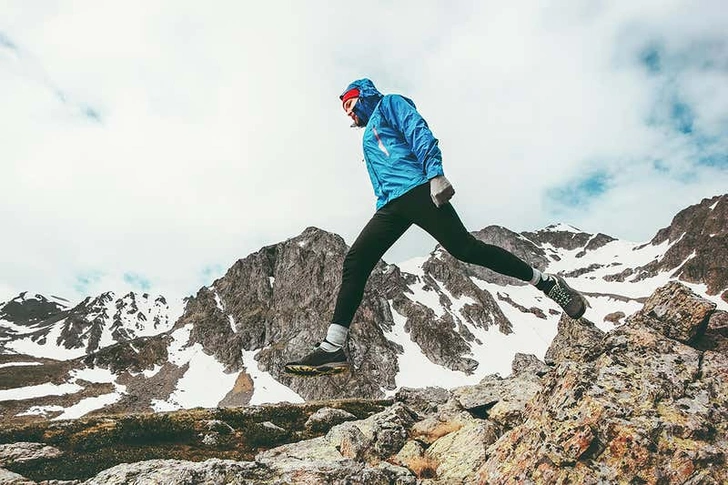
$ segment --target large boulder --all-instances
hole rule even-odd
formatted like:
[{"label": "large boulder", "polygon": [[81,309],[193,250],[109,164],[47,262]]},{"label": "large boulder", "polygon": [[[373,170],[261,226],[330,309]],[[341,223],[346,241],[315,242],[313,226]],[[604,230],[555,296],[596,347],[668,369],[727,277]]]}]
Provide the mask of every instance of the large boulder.
[{"label": "large boulder", "polygon": [[622,481],[636,483],[728,483],[726,460],[728,446],[728,355],[712,351],[701,351],[671,337],[690,340],[701,331],[679,331],[662,324],[669,320],[681,328],[701,328],[711,306],[708,301],[690,296],[687,289],[671,284],[654,293],[638,316],[630,320],[630,324],[615,329],[603,338],[600,350],[587,361],[563,361],[543,379],[543,388],[530,403],[526,422],[502,435],[488,450],[489,458],[479,472],[480,483],[613,483]]},{"label": "large boulder", "polygon": [[686,343],[693,341],[706,331],[709,318],[716,308],[716,304],[701,297],[679,282],[671,282],[656,291],[646,302],[642,310],[638,312],[628,319],[627,323],[647,326],[653,328],[668,337]]}]

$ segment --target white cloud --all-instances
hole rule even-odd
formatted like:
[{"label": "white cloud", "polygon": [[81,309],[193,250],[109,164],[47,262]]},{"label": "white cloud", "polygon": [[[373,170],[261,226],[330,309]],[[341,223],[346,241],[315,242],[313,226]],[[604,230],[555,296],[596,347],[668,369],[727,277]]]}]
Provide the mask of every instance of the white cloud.
[{"label": "white cloud", "polygon": [[[151,282],[151,292],[180,298],[204,284],[206,267],[226,267],[258,248],[296,235],[310,224],[339,233],[351,244],[373,211],[374,202],[359,147],[360,131],[350,130],[336,98],[349,81],[367,75],[385,92],[400,92],[413,98],[440,140],[447,173],[458,191],[454,202],[467,226],[473,230],[495,223],[517,230],[536,229],[564,217],[581,228],[634,240],[647,240],[681,208],[726,190],[728,169],[694,164],[707,148],[696,141],[698,134],[713,138],[713,149],[725,148],[728,110],[727,21],[721,2],[560,3],[557,8],[530,1],[517,4],[429,2],[374,2],[364,9],[335,2],[217,2],[213,6],[180,1],[37,3],[31,8],[19,0],[0,6],[0,88],[5,94],[0,101],[0,163],[1,291],[31,290],[72,297],[78,274],[101,274],[88,292],[132,289],[122,276],[128,272]],[[562,207],[547,195],[596,171],[611,176],[608,190],[581,207]],[[695,132],[688,136],[649,119],[657,113],[669,119],[671,95],[690,107]],[[435,243],[414,229],[385,257],[392,262],[428,251]],[[663,71],[651,74],[639,57],[650,46],[660,53]]]}]

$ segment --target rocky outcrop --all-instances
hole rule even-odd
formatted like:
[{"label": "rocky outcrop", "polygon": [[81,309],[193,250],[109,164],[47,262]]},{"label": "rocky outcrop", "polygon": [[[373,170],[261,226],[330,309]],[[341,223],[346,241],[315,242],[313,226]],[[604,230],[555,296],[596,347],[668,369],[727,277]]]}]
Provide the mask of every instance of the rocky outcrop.
[{"label": "rocky outcrop", "polygon": [[481,483],[508,483],[512,481],[542,483],[596,483],[624,481],[646,483],[724,483],[728,478],[726,464],[728,420],[728,359],[725,354],[700,350],[660,333],[669,327],[646,318],[660,308],[659,315],[681,315],[693,323],[684,325],[700,334],[706,329],[698,315],[704,315],[705,300],[686,298],[670,299],[677,294],[687,296],[690,290],[673,283],[657,291],[647,302],[644,309],[627,324],[607,333],[587,361],[562,361],[542,381],[543,388],[529,404],[528,418],[523,424],[505,433],[488,450],[489,459],[479,472]]},{"label": "rocky outcrop", "polygon": [[668,227],[661,229],[649,243],[653,245],[670,244],[669,248],[661,259],[636,270],[648,274],[654,274],[659,271],[673,271],[673,276],[690,283],[702,283],[706,285],[710,295],[721,294],[722,299],[728,302],[728,267],[724,264],[728,259],[728,193],[704,200],[679,212],[673,219]]},{"label": "rocky outcrop", "polygon": [[670,338],[686,343],[694,341],[698,335],[704,335],[710,317],[716,308],[716,304],[701,297],[683,285],[677,282],[670,282],[664,287],[659,289],[646,303],[642,309],[627,320],[627,324],[647,326]]},{"label": "rocky outcrop", "polygon": [[556,364],[566,361],[575,361],[580,362],[589,360],[600,351],[600,343],[605,333],[598,328],[591,322],[584,318],[578,320],[574,320],[563,314],[558,324],[558,332],[548,349],[544,359],[547,364]]}]

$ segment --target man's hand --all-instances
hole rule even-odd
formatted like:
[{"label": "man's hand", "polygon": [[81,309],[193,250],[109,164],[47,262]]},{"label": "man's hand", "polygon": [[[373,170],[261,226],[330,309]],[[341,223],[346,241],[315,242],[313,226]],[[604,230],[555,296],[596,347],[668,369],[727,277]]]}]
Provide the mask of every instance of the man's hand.
[{"label": "man's hand", "polygon": [[431,197],[434,203],[438,207],[440,207],[449,201],[455,193],[455,190],[445,176],[439,176],[430,180]]}]

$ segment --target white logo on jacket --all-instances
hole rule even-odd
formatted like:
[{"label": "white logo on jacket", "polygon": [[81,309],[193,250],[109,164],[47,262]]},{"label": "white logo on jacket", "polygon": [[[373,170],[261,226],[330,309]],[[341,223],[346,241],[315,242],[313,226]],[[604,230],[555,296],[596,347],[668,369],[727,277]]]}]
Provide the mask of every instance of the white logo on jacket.
[{"label": "white logo on jacket", "polygon": [[372,127],[373,133],[378,142],[378,146],[381,151],[388,157],[389,157],[389,153],[385,146],[384,145],[375,127]]}]

